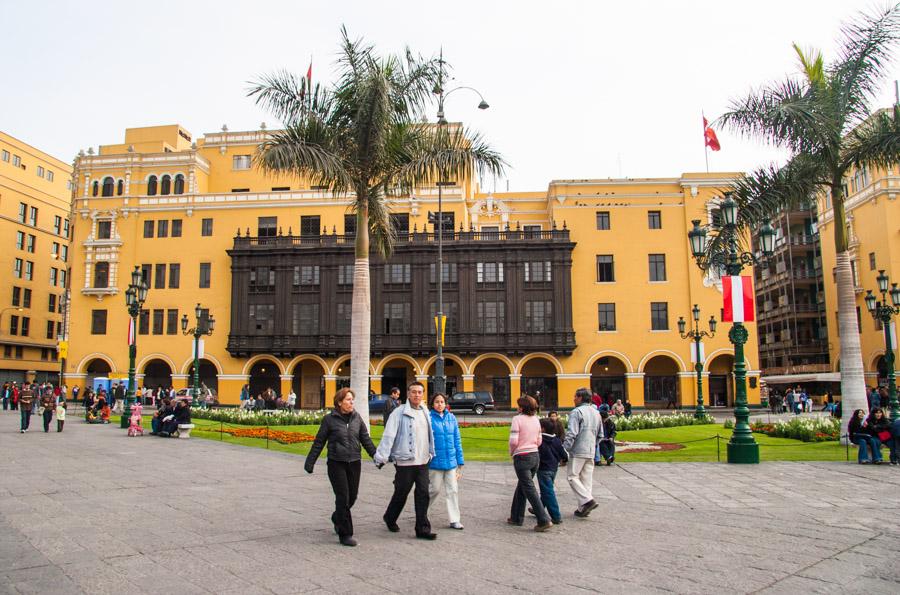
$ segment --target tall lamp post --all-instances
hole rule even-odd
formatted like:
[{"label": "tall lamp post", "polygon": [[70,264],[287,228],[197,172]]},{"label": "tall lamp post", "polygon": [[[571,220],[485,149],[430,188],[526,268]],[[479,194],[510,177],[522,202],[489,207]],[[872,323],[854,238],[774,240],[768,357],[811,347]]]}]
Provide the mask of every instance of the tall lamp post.
[{"label": "tall lamp post", "polygon": [[[888,291],[889,279],[884,270],[879,270],[879,274],[876,279],[881,297],[881,302],[876,297],[869,289],[864,299],[868,310],[874,318],[882,323],[885,336],[885,360],[887,365],[890,417],[892,421],[897,420],[900,415],[900,404],[898,400],[894,364],[895,360],[893,340],[890,325],[893,317],[900,313],[900,290],[897,283],[892,283]],[[887,297],[890,293],[891,304],[888,304]]]},{"label": "tall lamp post", "polygon": [[[437,290],[438,294],[436,320],[436,345],[437,351],[435,363],[435,374],[433,379],[434,393],[446,393],[445,359],[443,353],[443,347],[445,324],[445,319],[443,311],[443,245],[444,225],[445,221],[442,206],[443,171],[439,171],[437,184],[438,190],[438,211],[436,215],[429,213],[429,221],[437,231],[438,247],[438,257],[436,270]],[[439,63],[438,81],[432,92],[438,96],[437,122],[440,134],[445,134],[448,123],[445,117],[444,108],[444,101],[450,94],[463,89],[472,91],[478,95],[480,99],[478,109],[485,110],[490,107],[480,92],[469,86],[459,86],[445,92],[443,85],[443,61],[441,52]]]},{"label": "tall lamp post", "polygon": [[[692,220],[693,228],[688,234],[691,250],[698,266],[704,271],[713,268],[724,271],[727,276],[738,276],[745,266],[757,263],[756,257],[750,252],[738,252],[737,227],[738,206],[728,193],[725,198],[720,204],[722,224],[717,226],[719,235],[724,241],[724,251],[707,254],[707,230],[700,227],[700,220]],[[759,463],[759,446],[752,434],[749,424],[749,410],[747,401],[746,376],[746,364],[744,356],[744,347],[749,335],[742,322],[734,322],[728,336],[730,341],[734,345],[735,415],[735,426],[730,440],[727,446],[727,462],[732,463]],[[764,257],[769,258],[774,250],[775,230],[766,222],[758,232],[761,251]]]},{"label": "tall lamp post", "polygon": [[704,365],[701,356],[701,339],[706,336],[711,338],[715,336],[717,323],[714,316],[711,316],[708,322],[709,328],[709,332],[700,330],[699,322],[700,314],[700,307],[695,303],[692,310],[692,330],[685,332],[686,322],[683,317],[679,317],[678,324],[679,333],[683,339],[690,339],[694,341],[695,357],[695,368],[697,375],[697,403],[694,415],[695,418],[700,419],[704,418],[706,414],[703,402],[702,373]]},{"label": "tall lamp post", "polygon": [[135,390],[136,333],[137,320],[148,294],[148,286],[143,280],[139,266],[135,266],[131,276],[131,282],[125,292],[126,304],[130,318],[128,338],[129,348],[129,364],[128,385],[123,413],[121,417],[120,427],[124,429],[128,427],[131,414],[131,406],[134,400]]},{"label": "tall lamp post", "polygon": [[196,324],[194,328],[188,328],[189,322],[187,314],[184,314],[181,320],[181,326],[184,335],[193,335],[194,339],[194,360],[192,380],[192,407],[198,406],[200,390],[199,371],[199,340],[202,335],[212,335],[215,324],[214,316],[210,315],[205,321],[202,318],[203,310],[199,302],[195,307],[195,312]]}]

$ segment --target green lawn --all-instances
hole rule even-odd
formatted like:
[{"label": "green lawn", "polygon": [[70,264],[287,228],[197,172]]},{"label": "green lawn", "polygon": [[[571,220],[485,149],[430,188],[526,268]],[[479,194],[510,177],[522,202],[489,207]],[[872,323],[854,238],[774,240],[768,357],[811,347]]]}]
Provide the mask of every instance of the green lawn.
[{"label": "green lawn", "polygon": [[[721,460],[726,459],[726,446],[732,432],[719,425],[705,425],[620,432],[616,439],[627,441],[682,443],[684,448],[670,451],[617,454],[616,462],[717,462],[717,446],[716,433],[720,436],[719,445]],[[761,434],[753,434],[760,445],[761,459],[765,461],[806,460],[846,460],[846,448],[835,442],[805,443],[795,440],[769,437]],[[507,448],[508,427],[462,428],[463,447],[466,459],[472,461],[509,461]],[[195,428],[191,436],[263,448],[267,447],[266,440],[255,438],[236,438],[219,432],[220,423],[204,420],[194,420]],[[268,449],[306,455],[311,443],[285,445],[270,439]],[[315,434],[319,426],[311,425],[273,426],[272,430],[297,431]],[[372,426],[373,439],[377,444],[382,432],[382,426]]]}]

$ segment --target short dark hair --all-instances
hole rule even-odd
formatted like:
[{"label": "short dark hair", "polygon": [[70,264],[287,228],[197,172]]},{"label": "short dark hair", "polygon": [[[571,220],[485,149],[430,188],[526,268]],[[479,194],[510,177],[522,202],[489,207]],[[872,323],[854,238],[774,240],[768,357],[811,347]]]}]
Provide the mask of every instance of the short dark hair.
[{"label": "short dark hair", "polygon": [[592,401],[592,394],[590,390],[586,388],[578,388],[575,393],[575,397],[579,398],[581,403],[586,403],[584,402],[591,403]]},{"label": "short dark hair", "polygon": [[517,400],[517,406],[522,410],[522,414],[530,416],[534,415],[537,410],[538,405],[536,401],[532,396],[525,395]]},{"label": "short dark hair", "polygon": [[392,394],[396,392],[397,393],[401,392],[400,391],[399,387],[395,386],[390,389],[390,393]]},{"label": "short dark hair", "polygon": [[548,418],[541,418],[540,421],[540,425],[543,433],[550,434],[555,434],[556,430],[556,425],[554,421]]},{"label": "short dark hair", "polygon": [[425,385],[421,382],[417,380],[414,380],[414,381],[408,384],[407,387],[407,391],[408,391],[414,386],[418,386],[422,387],[424,393],[425,391]]},{"label": "short dark hair", "polygon": [[339,390],[335,395],[333,401],[335,408],[338,408],[341,402],[346,398],[347,394],[352,394],[355,399],[355,395],[350,387],[346,387]]}]

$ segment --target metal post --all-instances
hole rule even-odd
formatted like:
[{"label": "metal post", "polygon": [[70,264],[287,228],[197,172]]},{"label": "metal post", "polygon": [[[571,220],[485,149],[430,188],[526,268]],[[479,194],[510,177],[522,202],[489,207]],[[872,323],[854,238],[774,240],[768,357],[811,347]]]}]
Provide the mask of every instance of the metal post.
[{"label": "metal post", "polygon": [[734,366],[735,392],[735,426],[730,440],[727,446],[727,459],[729,463],[759,463],[759,446],[754,439],[749,424],[749,410],[747,401],[746,376],[746,364],[744,358],[744,345],[748,339],[749,333],[742,323],[736,321],[729,333],[729,338],[734,346],[735,357]]},{"label": "metal post", "polygon": [[197,407],[198,405],[200,389],[199,384],[199,340],[200,334],[199,330],[200,322],[198,319],[197,324],[197,328],[194,333],[194,353],[193,386],[193,391],[192,407]]},{"label": "metal post", "polygon": [[700,358],[700,346],[701,340],[698,333],[695,338],[696,352],[697,363],[696,363],[695,367],[697,374],[697,402],[694,415],[695,419],[702,419],[707,415],[704,407],[702,381],[703,364]]},{"label": "metal post", "polygon": [[890,329],[892,309],[884,302],[882,320],[885,336],[885,361],[887,365],[888,379],[887,377],[888,384],[890,415],[891,422],[897,420],[900,415],[900,404],[898,400],[894,363],[895,362],[894,349]]},{"label": "metal post", "polygon": [[[129,426],[131,413],[131,406],[133,402],[135,393],[136,361],[136,336],[133,344],[129,346],[129,361],[128,384],[123,412],[120,421],[120,428],[124,429]],[[132,316],[135,321],[136,326],[136,316]]]},{"label": "metal post", "polygon": [[436,226],[438,234],[438,261],[436,273],[437,279],[437,291],[438,295],[436,332],[437,352],[435,363],[435,374],[433,379],[434,393],[445,393],[446,389],[445,364],[443,353],[443,326],[444,322],[443,315],[442,289],[443,279],[443,260],[442,256],[443,240],[443,225],[444,217],[442,209],[442,184],[439,178],[438,183],[438,213]]}]

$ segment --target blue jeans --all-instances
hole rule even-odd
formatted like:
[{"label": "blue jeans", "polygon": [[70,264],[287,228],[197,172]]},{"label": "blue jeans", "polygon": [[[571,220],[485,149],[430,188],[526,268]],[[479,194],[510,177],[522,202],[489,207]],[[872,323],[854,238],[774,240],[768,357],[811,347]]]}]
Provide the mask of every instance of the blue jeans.
[{"label": "blue jeans", "polygon": [[545,471],[539,470],[537,474],[540,493],[540,499],[546,508],[551,518],[552,522],[557,523],[561,522],[561,514],[555,492],[554,484],[557,471],[555,470]]},{"label": "blue jeans", "polygon": [[613,440],[601,440],[598,444],[598,451],[607,462],[614,458],[615,454],[615,444]]},{"label": "blue jeans", "polygon": [[859,447],[858,454],[858,463],[869,460],[873,461],[881,461],[882,457],[880,447],[880,441],[875,437],[864,434],[857,434],[850,440]]}]

